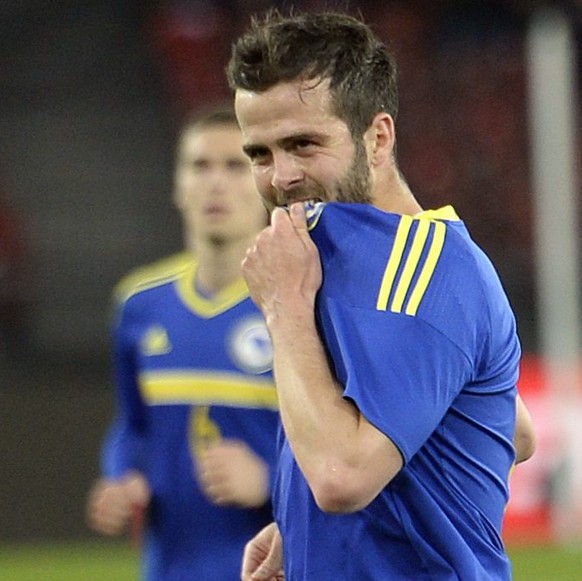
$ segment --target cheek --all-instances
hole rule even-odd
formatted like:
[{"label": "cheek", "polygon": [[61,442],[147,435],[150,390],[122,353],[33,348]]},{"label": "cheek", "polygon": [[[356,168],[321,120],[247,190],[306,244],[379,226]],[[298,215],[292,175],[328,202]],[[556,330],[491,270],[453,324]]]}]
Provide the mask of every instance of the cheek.
[{"label": "cheek", "polygon": [[273,202],[275,198],[271,182],[270,174],[265,171],[253,171],[253,187],[254,195],[267,202]]},{"label": "cheek", "polygon": [[192,198],[200,188],[200,184],[198,179],[194,176],[186,172],[176,175],[175,186],[176,192],[183,198],[188,199]]},{"label": "cheek", "polygon": [[272,180],[271,173],[270,169],[258,167],[253,167],[252,174],[253,182],[260,195],[264,197],[268,196],[271,190]]}]

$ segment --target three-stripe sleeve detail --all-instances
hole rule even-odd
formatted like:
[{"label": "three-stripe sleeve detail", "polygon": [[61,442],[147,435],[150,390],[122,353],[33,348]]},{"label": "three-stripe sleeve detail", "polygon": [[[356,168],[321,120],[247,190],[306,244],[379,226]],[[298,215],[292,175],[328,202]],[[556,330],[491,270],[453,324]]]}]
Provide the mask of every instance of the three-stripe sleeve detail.
[{"label": "three-stripe sleeve detail", "polygon": [[434,273],[444,245],[446,227],[443,222],[424,219],[416,219],[417,227],[409,241],[414,220],[412,217],[404,215],[401,219],[398,226],[393,247],[386,266],[378,296],[376,309],[384,311],[389,310],[395,313],[400,313],[404,310],[405,314],[412,316],[416,314]]}]

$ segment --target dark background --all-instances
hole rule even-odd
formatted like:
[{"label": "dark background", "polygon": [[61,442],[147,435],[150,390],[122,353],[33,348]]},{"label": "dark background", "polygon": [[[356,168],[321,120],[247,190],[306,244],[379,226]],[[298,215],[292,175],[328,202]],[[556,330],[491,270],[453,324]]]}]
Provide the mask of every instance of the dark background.
[{"label": "dark background", "polygon": [[[193,109],[229,98],[223,74],[231,42],[253,11],[276,3],[269,2],[93,0],[88,2],[25,0],[0,4],[0,455],[3,476],[0,480],[0,541],[89,537],[83,515],[86,492],[98,469],[99,444],[112,410],[108,349],[109,299],[112,287],[128,269],[181,248],[180,223],[171,206],[173,139],[181,118]],[[531,178],[527,118],[527,73],[525,61],[525,36],[532,11],[542,2],[496,1],[374,1],[360,2],[295,2],[310,11],[334,6],[361,13],[392,46],[400,65],[401,111],[397,124],[400,166],[421,203],[427,208],[452,203],[496,264],[515,309],[525,351],[536,353],[538,346],[535,300]],[[578,54],[581,24],[579,2],[553,2],[567,9],[576,32]]]}]

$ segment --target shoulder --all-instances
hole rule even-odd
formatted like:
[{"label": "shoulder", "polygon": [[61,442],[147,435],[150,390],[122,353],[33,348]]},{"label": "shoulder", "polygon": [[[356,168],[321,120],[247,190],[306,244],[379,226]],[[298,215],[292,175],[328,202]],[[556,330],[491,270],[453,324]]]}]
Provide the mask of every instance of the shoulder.
[{"label": "shoulder", "polygon": [[321,209],[310,233],[319,250],[325,276],[328,282],[327,291],[346,297],[351,294],[360,307],[396,312],[406,311],[408,301],[419,302],[442,257],[443,249],[448,238],[449,220],[437,220],[431,215],[410,216],[387,213],[369,205],[331,203]]},{"label": "shoulder", "polygon": [[312,221],[311,235],[319,250],[324,272],[324,293],[355,306],[409,316],[419,316],[431,320],[439,313],[458,314],[458,305],[464,305],[461,310],[478,308],[479,304],[501,295],[502,289],[496,273],[488,258],[472,240],[464,224],[450,206],[412,216],[387,213],[368,205],[331,203],[323,206]]},{"label": "shoulder", "polygon": [[127,302],[132,297],[149,289],[156,288],[174,281],[178,278],[194,264],[195,260],[193,256],[186,252],[181,252],[158,260],[152,263],[138,267],[132,270],[121,279],[114,288],[113,293],[114,302],[118,304]]}]

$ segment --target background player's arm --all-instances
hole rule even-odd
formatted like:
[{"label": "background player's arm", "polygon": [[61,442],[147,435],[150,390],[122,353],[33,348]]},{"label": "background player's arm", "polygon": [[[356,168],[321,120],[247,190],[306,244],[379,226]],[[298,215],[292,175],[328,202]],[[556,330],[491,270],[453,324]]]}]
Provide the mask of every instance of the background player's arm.
[{"label": "background player's arm", "polygon": [[514,445],[516,452],[516,464],[529,459],[533,454],[535,450],[535,433],[531,417],[521,397],[518,394],[516,404],[516,428],[514,438]]},{"label": "background player's arm", "polygon": [[290,215],[278,208],[272,215],[272,225],[260,234],[254,247],[248,253],[242,268],[253,298],[264,313],[274,346],[274,366],[281,416],[286,434],[298,463],[321,509],[330,512],[350,512],[358,510],[370,503],[403,466],[403,459],[397,447],[381,432],[366,420],[355,406],[343,398],[342,390],[333,375],[316,328],[314,313],[315,296],[321,284],[321,269],[318,252],[306,229],[304,210],[300,204],[291,206]]},{"label": "background player's arm", "polygon": [[143,454],[145,423],[144,405],[136,381],[137,374],[133,352],[134,347],[127,329],[126,305],[121,305],[113,339],[116,382],[115,390],[117,414],[105,437],[102,448],[102,477],[95,482],[89,493],[87,504],[87,518],[89,526],[98,533],[109,535],[117,535],[125,532],[134,519],[145,512],[150,501],[151,495],[150,487],[143,473],[136,468],[141,464],[140,458]]}]

